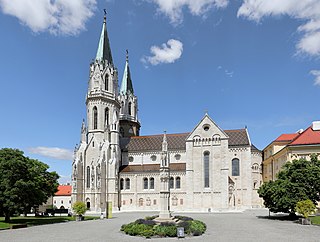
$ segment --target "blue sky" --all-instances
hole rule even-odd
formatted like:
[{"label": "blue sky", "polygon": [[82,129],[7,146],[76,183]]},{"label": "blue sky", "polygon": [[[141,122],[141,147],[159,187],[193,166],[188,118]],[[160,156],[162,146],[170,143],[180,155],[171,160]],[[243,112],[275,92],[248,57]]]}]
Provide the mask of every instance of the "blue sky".
[{"label": "blue sky", "polygon": [[309,126],[312,121],[320,120],[319,98],[320,90],[320,3],[316,0],[285,0],[281,1],[245,0],[232,1],[224,0],[133,0],[113,1],[79,0],[75,1],[63,0],[0,0],[0,24],[1,28],[0,49],[0,88],[1,92],[0,147],[20,148],[29,156],[47,163],[62,176],[61,183],[70,180],[72,151],[80,138],[80,126],[85,114],[85,102],[90,62],[95,57],[103,19],[103,9],[108,8],[107,23],[114,62],[119,72],[119,82],[122,78],[125,61],[125,50],[129,49],[130,65],[134,88],[139,100],[139,118],[142,124],[141,135],[158,134],[165,130],[169,133],[190,132],[203,116],[206,110],[215,122],[223,129],[237,129],[247,126],[253,143],[261,150],[282,133],[290,133]]}]

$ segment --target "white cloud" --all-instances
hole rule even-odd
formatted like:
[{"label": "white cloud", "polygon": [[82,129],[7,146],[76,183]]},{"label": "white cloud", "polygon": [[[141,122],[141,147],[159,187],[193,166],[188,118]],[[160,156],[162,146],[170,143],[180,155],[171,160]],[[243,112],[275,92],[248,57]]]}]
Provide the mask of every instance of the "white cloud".
[{"label": "white cloud", "polygon": [[73,158],[73,152],[70,150],[60,148],[56,147],[43,147],[39,146],[41,147],[33,147],[28,149],[29,152],[33,154],[37,154],[43,156],[60,160],[72,160]]},{"label": "white cloud", "polygon": [[310,73],[311,74],[315,76],[314,84],[317,85],[319,85],[320,87],[320,70],[311,70]]},{"label": "white cloud", "polygon": [[153,46],[150,48],[151,54],[154,56],[146,56],[141,59],[145,63],[149,63],[153,65],[157,65],[163,63],[173,63],[181,57],[183,50],[183,44],[179,40],[171,39],[166,43],[162,44],[161,48],[157,46]]},{"label": "white cloud", "polygon": [[320,1],[318,0],[272,0],[244,0],[241,6],[238,11],[238,17],[241,16],[254,21],[259,22],[265,17],[272,16],[276,16],[287,15],[295,19],[302,20],[304,23],[298,28],[298,32],[302,33],[303,37],[300,39],[296,45],[297,51],[299,53],[303,53],[315,57],[320,55]]},{"label": "white cloud", "polygon": [[202,15],[208,11],[209,9],[216,8],[225,8],[228,4],[229,0],[143,0],[146,1],[152,2],[158,5],[158,11],[164,14],[168,17],[169,17],[172,24],[180,24],[183,20],[183,16],[182,12],[183,8],[187,7],[192,15],[198,16]]},{"label": "white cloud", "polygon": [[52,34],[75,35],[84,30],[86,21],[92,16],[97,4],[95,0],[22,0],[0,0],[0,7],[3,13],[17,17],[21,23],[29,27],[34,33],[48,31]]}]

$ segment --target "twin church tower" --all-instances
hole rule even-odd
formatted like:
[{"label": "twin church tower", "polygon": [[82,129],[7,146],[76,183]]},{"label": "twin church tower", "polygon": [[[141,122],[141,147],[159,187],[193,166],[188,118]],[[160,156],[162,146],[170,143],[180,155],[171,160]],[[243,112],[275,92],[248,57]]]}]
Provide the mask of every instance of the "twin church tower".
[{"label": "twin church tower", "polygon": [[106,17],[105,15],[96,56],[94,60],[90,65],[90,73],[86,98],[87,122],[83,121],[81,129],[81,143],[76,147],[74,156],[72,178],[72,202],[81,201],[85,202],[88,208],[97,211],[104,212],[107,205],[106,202],[112,202],[113,206],[117,206],[118,200],[118,180],[119,162],[121,158],[120,142],[120,138],[125,137],[138,136],[140,131],[140,124],[138,120],[138,101],[134,93],[130,72],[129,64],[128,51],[127,52],[124,72],[120,90],[118,87],[118,73],[117,69],[114,65],[107,30]]}]

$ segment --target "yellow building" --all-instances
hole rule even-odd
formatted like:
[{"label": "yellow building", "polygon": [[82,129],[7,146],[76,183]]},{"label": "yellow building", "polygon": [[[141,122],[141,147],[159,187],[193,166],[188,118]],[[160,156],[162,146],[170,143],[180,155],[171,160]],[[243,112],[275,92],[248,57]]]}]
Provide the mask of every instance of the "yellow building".
[{"label": "yellow building", "polygon": [[320,121],[314,121],[312,125],[305,130],[299,130],[298,132],[289,134],[284,134],[280,135],[277,139],[270,143],[267,147],[263,149],[263,181],[265,182],[276,179],[276,174],[281,170],[283,165],[288,161],[290,161],[301,158],[310,159],[310,154],[316,153],[316,154],[320,155]]}]

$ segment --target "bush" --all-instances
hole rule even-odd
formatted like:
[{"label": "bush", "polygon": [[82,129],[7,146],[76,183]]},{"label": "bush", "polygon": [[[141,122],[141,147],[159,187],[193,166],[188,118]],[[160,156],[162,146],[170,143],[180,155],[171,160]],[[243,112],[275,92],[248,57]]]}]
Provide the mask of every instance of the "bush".
[{"label": "bush", "polygon": [[81,202],[82,201],[78,201],[73,204],[72,208],[76,215],[84,215],[87,209],[85,203]]},{"label": "bush", "polygon": [[154,219],[159,217],[159,215],[155,215],[153,216],[149,216],[145,217],[145,220],[154,220]]},{"label": "bush", "polygon": [[188,221],[180,221],[177,225],[177,227],[183,227],[186,234],[190,234],[190,223],[192,222]]},{"label": "bush", "polygon": [[154,230],[154,234],[163,237],[167,237],[165,236],[172,237],[176,237],[177,231],[177,229],[175,225],[171,224],[170,225],[166,224],[164,225],[160,224],[160,225],[155,226]]},{"label": "bush", "polygon": [[[153,226],[151,226],[143,224],[138,224],[135,222],[124,225],[121,227],[122,231],[123,231],[127,234],[134,236],[139,235],[145,236],[145,234],[147,234],[149,235],[153,228]],[[152,234],[153,236],[153,231]]]},{"label": "bush", "polygon": [[314,203],[312,201],[308,199],[308,200],[301,201],[297,203],[296,207],[296,211],[300,214],[305,218],[306,218],[310,217],[308,216],[315,212],[316,207]]},{"label": "bush", "polygon": [[193,219],[193,218],[185,216],[175,216],[174,218],[179,220],[186,221],[192,221]]},{"label": "bush", "polygon": [[206,227],[205,223],[201,222],[203,221],[196,220],[194,220],[190,222],[190,227],[189,229],[191,234],[195,236],[197,236],[201,235],[206,231]]}]

